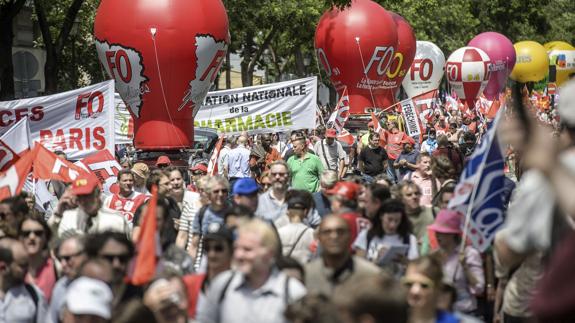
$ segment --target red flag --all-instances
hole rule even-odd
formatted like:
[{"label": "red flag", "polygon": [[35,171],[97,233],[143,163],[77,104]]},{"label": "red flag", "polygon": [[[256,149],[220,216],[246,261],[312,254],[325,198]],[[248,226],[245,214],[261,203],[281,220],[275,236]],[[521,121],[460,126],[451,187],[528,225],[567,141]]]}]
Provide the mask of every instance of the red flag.
[{"label": "red flag", "polygon": [[220,138],[218,140],[210,158],[208,165],[208,170],[207,175],[216,175],[218,172],[218,163],[217,163],[221,149],[223,145],[224,136],[220,134]]},{"label": "red flag", "polygon": [[331,115],[328,121],[328,127],[336,129],[337,133],[341,134],[344,126],[349,117],[350,113],[349,112],[350,108],[349,97],[347,91],[347,87],[345,87],[336,108]]},{"label": "red flag", "polygon": [[342,128],[342,130],[337,136],[337,140],[346,143],[350,146],[355,142],[355,137],[344,128]]},{"label": "red flag", "polygon": [[44,147],[43,145],[36,143],[34,150],[37,150],[37,155],[34,161],[33,173],[33,177],[37,179],[51,180],[59,180],[65,182],[72,182],[79,174],[86,173],[87,171],[76,165],[59,157],[55,154]]},{"label": "red flag", "polygon": [[33,161],[36,159],[37,149],[34,149],[23,154],[17,162],[7,169],[7,171],[0,174],[0,200],[16,195],[20,193],[28,175],[32,166]]},{"label": "red flag", "polygon": [[106,149],[94,153],[78,162],[75,164],[92,172],[98,179],[102,185],[105,193],[108,193],[110,188],[117,180],[116,176],[122,168],[121,166],[112,154]]},{"label": "red flag", "polygon": [[384,130],[383,129],[380,124],[378,119],[375,115],[374,112],[371,112],[371,119],[374,125],[374,132],[379,133],[380,133]]},{"label": "red flag", "polygon": [[132,284],[140,286],[146,284],[152,280],[155,275],[158,255],[160,251],[159,249],[157,227],[157,188],[154,184],[152,188],[152,196],[148,203],[146,212],[144,216],[140,235],[136,244],[137,256],[136,254],[135,265],[131,278]]}]

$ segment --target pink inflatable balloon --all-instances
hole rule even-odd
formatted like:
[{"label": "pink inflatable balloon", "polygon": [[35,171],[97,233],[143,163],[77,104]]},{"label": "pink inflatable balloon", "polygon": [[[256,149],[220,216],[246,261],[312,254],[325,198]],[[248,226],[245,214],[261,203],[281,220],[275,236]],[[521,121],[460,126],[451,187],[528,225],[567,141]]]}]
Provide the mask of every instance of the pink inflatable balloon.
[{"label": "pink inflatable balloon", "polygon": [[491,61],[491,71],[489,80],[487,85],[483,92],[486,98],[492,100],[497,99],[499,95],[504,89],[509,75],[513,69],[516,61],[516,54],[512,42],[505,36],[496,32],[484,32],[474,37],[467,45],[481,49],[486,53],[487,53]]}]

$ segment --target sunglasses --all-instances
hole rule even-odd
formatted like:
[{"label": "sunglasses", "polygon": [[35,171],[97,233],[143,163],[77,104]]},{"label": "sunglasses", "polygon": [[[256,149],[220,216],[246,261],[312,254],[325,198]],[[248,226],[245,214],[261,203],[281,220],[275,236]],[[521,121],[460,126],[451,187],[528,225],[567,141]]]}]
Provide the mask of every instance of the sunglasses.
[{"label": "sunglasses", "polygon": [[191,174],[196,176],[199,175],[205,175],[205,172],[201,171],[192,171]]},{"label": "sunglasses", "polygon": [[33,232],[36,237],[40,237],[43,236],[44,232],[44,230],[40,229],[42,230],[22,230],[20,234],[21,237],[28,237]]},{"label": "sunglasses", "polygon": [[206,253],[207,253],[213,250],[215,252],[219,253],[224,251],[224,245],[220,244],[217,244],[213,245],[206,245],[205,248],[204,247]]},{"label": "sunglasses", "polygon": [[69,262],[71,258],[81,255],[83,252],[84,251],[80,251],[78,252],[73,254],[67,255],[61,255],[57,258],[62,262],[64,261]]},{"label": "sunglasses", "polygon": [[409,289],[413,286],[417,284],[423,289],[429,289],[433,288],[434,285],[432,281],[423,281],[410,279],[402,278],[402,280],[401,281],[404,286]]},{"label": "sunglasses", "polygon": [[270,174],[275,177],[276,176],[280,176],[282,177],[287,175],[289,173],[285,172],[271,172]]},{"label": "sunglasses", "polygon": [[119,262],[124,264],[128,262],[131,258],[131,256],[127,254],[122,254],[118,255],[100,255],[100,257],[106,260],[110,263],[112,263],[116,260],[120,261]]}]

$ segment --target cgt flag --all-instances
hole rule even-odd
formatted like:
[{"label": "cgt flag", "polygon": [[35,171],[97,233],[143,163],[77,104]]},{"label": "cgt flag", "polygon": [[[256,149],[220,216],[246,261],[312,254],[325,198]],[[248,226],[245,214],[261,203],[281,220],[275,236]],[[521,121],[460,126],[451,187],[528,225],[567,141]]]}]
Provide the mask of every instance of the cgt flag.
[{"label": "cgt flag", "polygon": [[473,153],[462,174],[456,187],[454,196],[449,204],[449,208],[457,210],[466,215],[464,238],[469,237],[475,247],[483,252],[489,247],[498,229],[504,222],[502,193],[504,189],[504,158],[498,140],[496,131],[498,122],[502,115],[501,109],[480,144]]},{"label": "cgt flag", "polygon": [[327,123],[328,128],[333,128],[337,130],[337,134],[342,134],[343,128],[350,115],[349,111],[350,109],[349,97],[347,91],[347,87],[345,87],[336,108],[330,117]]}]

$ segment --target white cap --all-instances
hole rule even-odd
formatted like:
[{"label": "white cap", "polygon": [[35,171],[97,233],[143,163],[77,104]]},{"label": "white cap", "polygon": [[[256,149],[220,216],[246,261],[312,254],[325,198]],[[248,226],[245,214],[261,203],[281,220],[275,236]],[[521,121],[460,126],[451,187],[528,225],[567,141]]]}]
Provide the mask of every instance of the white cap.
[{"label": "white cap", "polygon": [[562,122],[571,127],[575,127],[575,80],[572,80],[565,83],[559,90],[559,97],[558,101],[557,110]]},{"label": "white cap", "polygon": [[94,315],[109,320],[111,317],[111,311],[113,296],[110,287],[102,281],[85,277],[80,277],[73,281],[67,289],[66,298],[66,306],[70,313],[77,315]]}]

